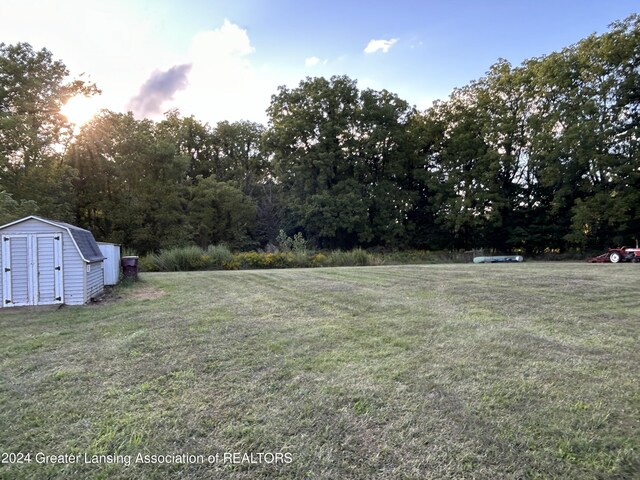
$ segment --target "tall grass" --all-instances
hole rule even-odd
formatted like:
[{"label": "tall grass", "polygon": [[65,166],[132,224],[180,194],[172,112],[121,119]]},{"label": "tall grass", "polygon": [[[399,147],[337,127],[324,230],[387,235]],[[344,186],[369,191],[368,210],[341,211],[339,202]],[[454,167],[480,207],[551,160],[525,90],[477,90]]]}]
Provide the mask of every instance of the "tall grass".
[{"label": "tall grass", "polygon": [[147,271],[161,272],[180,271],[189,271],[225,268],[225,265],[231,262],[233,258],[231,251],[224,245],[211,245],[205,250],[196,246],[188,246],[162,250],[158,253],[153,253],[143,257],[140,261],[142,268]]},{"label": "tall grass", "polygon": [[156,254],[150,254],[143,262],[144,267],[151,271],[189,271],[205,269],[206,261],[203,250],[196,246],[187,246],[163,250]]},{"label": "tall grass", "polygon": [[229,263],[233,260],[233,256],[229,248],[225,245],[211,245],[205,250],[206,262],[206,266],[211,269],[222,269],[225,265]]},{"label": "tall grass", "polygon": [[328,266],[367,266],[376,263],[373,256],[361,248],[357,248],[350,251],[334,251],[329,254],[327,259]]},{"label": "tall grass", "polygon": [[419,250],[378,253],[369,252],[361,248],[346,251],[316,252],[312,250],[292,250],[273,253],[247,252],[232,253],[226,245],[211,245],[205,249],[194,246],[181,247],[163,250],[156,254],[150,254],[140,259],[141,267],[147,271],[161,271],[166,272],[177,271],[212,270],[222,269],[229,270],[258,269],[305,268],[314,267],[367,266],[376,265],[463,263],[469,263],[474,255],[470,252],[417,251]]}]

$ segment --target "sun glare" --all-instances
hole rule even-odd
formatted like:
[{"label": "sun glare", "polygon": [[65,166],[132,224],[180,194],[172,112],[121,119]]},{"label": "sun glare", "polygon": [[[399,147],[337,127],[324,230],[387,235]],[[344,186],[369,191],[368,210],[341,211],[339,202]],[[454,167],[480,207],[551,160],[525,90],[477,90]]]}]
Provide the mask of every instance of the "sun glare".
[{"label": "sun glare", "polygon": [[87,122],[97,114],[100,108],[98,104],[98,99],[95,97],[87,97],[80,95],[71,98],[61,109],[61,113],[66,117],[68,121],[79,127]]}]

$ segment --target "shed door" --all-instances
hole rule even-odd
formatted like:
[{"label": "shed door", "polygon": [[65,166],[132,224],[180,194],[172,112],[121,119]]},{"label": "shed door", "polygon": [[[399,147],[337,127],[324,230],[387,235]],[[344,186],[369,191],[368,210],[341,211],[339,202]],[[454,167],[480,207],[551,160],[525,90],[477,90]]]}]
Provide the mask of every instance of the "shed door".
[{"label": "shed door", "polygon": [[2,261],[3,291],[2,306],[6,307],[13,306],[54,304],[63,302],[62,287],[62,247],[61,234],[43,234],[41,235],[7,235],[2,237]]},{"label": "shed door", "polygon": [[3,293],[2,306],[19,306],[32,304],[31,289],[30,281],[29,236],[25,235],[14,235],[10,236],[3,236],[2,241],[2,263],[3,285]]},{"label": "shed door", "polygon": [[55,235],[36,235],[33,241],[34,252],[35,250],[34,281],[34,292],[35,304],[40,305],[62,303],[62,261],[61,234]]}]

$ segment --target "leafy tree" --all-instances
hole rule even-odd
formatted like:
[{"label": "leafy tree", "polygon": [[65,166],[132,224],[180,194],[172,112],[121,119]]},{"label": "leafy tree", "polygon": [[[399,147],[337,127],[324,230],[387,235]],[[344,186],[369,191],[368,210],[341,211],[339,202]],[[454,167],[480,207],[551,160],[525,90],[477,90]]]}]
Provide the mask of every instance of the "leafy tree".
[{"label": "leafy tree", "polygon": [[440,210],[443,199],[446,195],[445,179],[439,164],[439,154],[444,138],[445,123],[439,118],[437,105],[422,114],[413,115],[406,128],[408,140],[406,149],[412,152],[402,183],[403,187],[414,194],[415,198],[407,214],[406,231],[409,247],[421,249],[442,249],[451,247],[451,238],[449,234],[437,221],[437,215]]},{"label": "leafy tree", "polygon": [[480,100],[479,88],[478,84],[454,91],[449,101],[436,105],[431,113],[432,120],[439,124],[440,139],[432,147],[430,153],[433,162],[432,173],[440,180],[436,191],[439,207],[436,213],[436,221],[450,235],[452,248],[469,248],[487,245],[490,230],[501,222],[500,211],[502,205],[496,187],[497,174],[496,168],[500,163],[492,162],[491,148],[485,139],[486,115],[484,107]]},{"label": "leafy tree", "polygon": [[4,191],[0,191],[0,226],[26,216],[33,215],[38,213],[38,206],[33,200],[23,200],[19,202],[13,199],[11,194]]},{"label": "leafy tree", "polygon": [[[213,129],[191,117],[180,117],[178,111],[171,111],[157,127],[159,132],[176,146],[181,155],[189,158],[189,167],[186,179],[186,186],[204,185],[201,180],[211,177],[217,182],[241,190],[245,195],[250,196],[257,207],[255,225],[242,235],[231,235],[232,242],[246,246],[248,240],[244,237],[250,234],[255,241],[263,244],[275,238],[275,233],[280,226],[279,204],[274,193],[273,181],[269,179],[267,156],[262,146],[264,126],[251,122],[221,122]],[[214,235],[210,227],[193,225],[197,243],[207,242],[206,238],[220,237],[219,232]],[[191,188],[192,192],[201,192],[202,188]]]},{"label": "leafy tree", "polygon": [[218,123],[212,134],[212,138],[215,151],[214,161],[215,165],[215,176],[220,181],[234,181],[246,195],[253,195],[260,184],[265,181],[268,175],[268,166],[262,143],[265,130],[261,124],[245,121],[231,123],[224,121]]},{"label": "leafy tree", "polygon": [[73,173],[62,163],[62,153],[73,134],[71,126],[60,112],[61,107],[72,97],[80,94],[91,95],[97,92],[96,86],[78,80],[68,81],[69,72],[61,61],[53,59],[52,53],[45,49],[36,51],[27,43],[9,45],[0,42],[0,174],[0,187],[11,193],[18,200],[33,200],[39,205],[41,214],[58,218],[69,218],[71,213],[70,183]]},{"label": "leafy tree", "polygon": [[552,210],[565,230],[564,239],[571,244],[595,248],[601,248],[613,242],[621,235],[627,238],[637,235],[638,215],[635,206],[635,189],[638,169],[637,126],[633,119],[639,102],[634,93],[633,78],[637,78],[638,56],[639,16],[633,16],[625,21],[615,24],[610,32],[600,36],[593,35],[562,51],[528,63],[527,67],[535,71],[535,132],[532,156],[539,167],[541,185],[550,193]]},{"label": "leafy tree", "polygon": [[207,177],[216,173],[215,158],[217,151],[210,126],[199,121],[192,116],[188,117],[181,117],[178,110],[171,110],[166,114],[164,119],[157,126],[158,134],[174,145],[179,155],[189,158],[189,165],[186,178],[187,183],[195,183],[197,176]]},{"label": "leafy tree", "polygon": [[404,149],[405,134],[404,128],[412,113],[408,104],[389,92],[359,91],[354,80],[344,77],[306,79],[295,89],[280,87],[278,95],[274,96],[269,110],[271,125],[268,136],[277,178],[281,184],[290,219],[289,230],[303,229],[308,237],[327,247],[351,248],[357,245],[397,244],[401,241],[412,195],[401,188],[407,153]]},{"label": "leafy tree", "polygon": [[[331,246],[352,246],[357,240],[356,224],[363,224],[367,209],[359,186],[354,180],[354,162],[348,158],[352,148],[358,92],[355,82],[345,77],[333,77],[329,80],[322,78],[311,79],[301,82],[298,88],[290,89],[280,86],[278,95],[274,96],[268,111],[271,121],[269,135],[270,145],[274,154],[275,174],[281,183],[293,226],[305,228],[308,237]],[[349,195],[356,198],[344,200],[340,197]],[[341,208],[343,204],[350,208]]]},{"label": "leafy tree", "polygon": [[184,183],[188,166],[188,158],[180,154],[172,138],[163,137],[165,131],[149,120],[137,121],[130,112],[126,115],[105,111],[82,128],[67,157],[69,164],[77,170],[78,176],[74,183],[77,197],[76,206],[76,217],[81,224],[87,226],[102,239],[126,244],[142,253],[184,244],[189,238],[189,231],[185,227],[185,210],[186,192]]},{"label": "leafy tree", "polygon": [[95,86],[68,79],[67,69],[46,50],[35,52],[29,45],[0,46],[0,215],[4,219],[39,208],[39,213],[76,221],[94,230],[99,238],[122,242],[143,252],[194,242],[203,246],[223,241],[239,249],[275,241],[281,229],[286,236],[298,234],[323,247],[446,248],[522,249],[535,253],[546,249],[599,248],[613,244],[629,244],[640,235],[640,87],[640,16],[633,15],[599,36],[593,35],[556,53],[529,60],[516,67],[501,59],[482,78],[454,91],[450,98],[420,114],[389,91],[359,90],[355,81],[345,76],[305,79],[295,88],[281,87],[271,100],[269,128],[250,122],[220,122],[214,127],[171,110],[161,122],[139,121],[129,115],[104,112],[74,135],[59,109],[72,95],[96,93]]},{"label": "leafy tree", "polygon": [[246,195],[231,182],[219,182],[213,177],[198,178],[196,184],[190,188],[189,215],[189,221],[193,230],[196,243],[205,249],[208,245],[222,243],[236,249],[243,249],[253,245],[250,236],[255,220],[256,208],[251,198]]},{"label": "leafy tree", "polygon": [[252,197],[256,204],[256,211],[255,226],[253,230],[253,235],[256,241],[262,245],[275,242],[280,229],[282,228],[285,222],[285,208],[279,186],[272,176],[263,182],[258,183],[257,187],[253,193]]},{"label": "leafy tree", "polygon": [[612,243],[621,243],[638,235],[638,180],[640,168],[638,153],[638,49],[640,34],[638,15],[613,25],[611,31],[601,36],[593,35],[572,46],[514,68],[504,61],[496,63],[483,78],[455,91],[449,100],[437,104],[423,115],[416,131],[425,171],[418,168],[422,181],[418,203],[425,208],[423,216],[414,211],[409,215],[415,225],[438,226],[452,239],[449,244],[455,248],[486,247],[504,250],[517,247],[536,252],[546,248],[563,249],[573,246],[599,248]]},{"label": "leafy tree", "polygon": [[[368,227],[370,237],[367,243],[375,245],[383,245],[396,247],[407,243],[406,234],[406,226],[409,212],[416,201],[417,195],[408,179],[408,174],[415,162],[415,153],[412,147],[407,126],[415,112],[406,101],[385,90],[379,92],[369,89],[360,92],[355,141],[355,178],[364,188],[364,193],[368,201]],[[360,240],[367,240],[362,234]]]}]

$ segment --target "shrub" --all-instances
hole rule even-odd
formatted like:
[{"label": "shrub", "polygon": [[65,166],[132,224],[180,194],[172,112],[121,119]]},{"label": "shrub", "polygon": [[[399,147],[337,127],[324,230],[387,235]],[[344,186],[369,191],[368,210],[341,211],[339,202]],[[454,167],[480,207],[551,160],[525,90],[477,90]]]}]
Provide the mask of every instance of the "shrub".
[{"label": "shrub", "polygon": [[222,268],[225,270],[239,270],[240,268],[240,264],[236,259],[232,258],[231,260],[223,263]]},{"label": "shrub", "polygon": [[285,231],[281,229],[276,237],[276,241],[280,250],[284,252],[287,252],[291,250],[293,245],[293,239],[286,235]]},{"label": "shrub", "polygon": [[258,269],[281,268],[288,268],[296,266],[296,255],[283,252],[275,253],[243,252],[233,255],[233,259],[230,263],[229,267],[236,267],[240,269]]},{"label": "shrub", "polygon": [[307,241],[304,237],[301,232],[296,233],[293,238],[286,235],[285,230],[280,230],[278,236],[276,237],[276,241],[279,247],[282,252],[291,252],[303,254],[307,253],[308,248]]},{"label": "shrub", "polygon": [[207,263],[207,259],[205,254],[199,247],[193,246],[188,246],[163,250],[156,254],[151,254],[143,259],[143,263],[148,271],[190,271],[203,269]]},{"label": "shrub", "polygon": [[310,257],[308,266],[313,267],[324,267],[329,265],[329,259],[326,254],[321,253],[317,253]]},{"label": "shrub", "polygon": [[335,251],[328,254],[297,250],[273,253],[243,252],[233,254],[225,245],[211,245],[204,251],[198,247],[192,246],[163,250],[156,254],[150,254],[140,259],[140,264],[144,271],[154,272],[171,271],[186,271],[210,269],[238,270],[243,269],[273,269],[319,267],[342,266],[354,266],[375,265],[381,263],[378,258],[360,248],[345,252],[341,251]]},{"label": "shrub", "polygon": [[210,245],[207,249],[205,253],[206,259],[206,268],[219,269],[223,269],[225,264],[230,262],[233,260],[233,256],[229,248],[225,245]]},{"label": "shrub", "polygon": [[328,266],[364,266],[373,264],[372,258],[366,251],[360,248],[349,251],[340,251],[340,250],[331,252],[328,257]]},{"label": "shrub", "polygon": [[157,268],[155,258],[154,260],[155,254],[150,254],[143,257],[139,258],[139,266],[141,271],[145,272],[154,272],[159,271]]},{"label": "shrub", "polygon": [[295,251],[290,254],[290,267],[301,268],[305,268],[313,266],[312,261],[313,255],[309,252],[301,252]]}]

